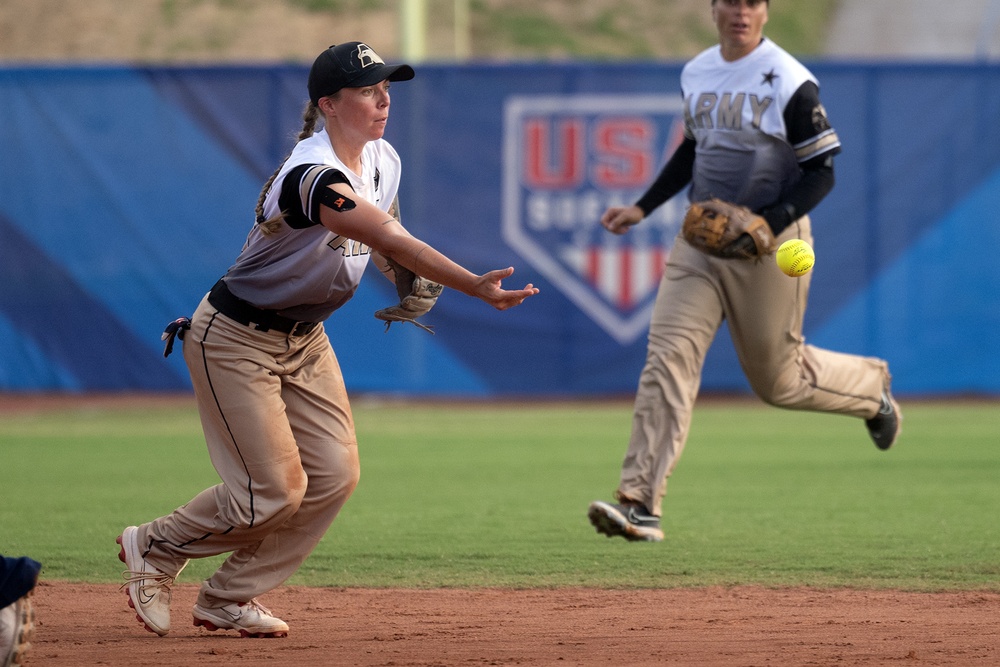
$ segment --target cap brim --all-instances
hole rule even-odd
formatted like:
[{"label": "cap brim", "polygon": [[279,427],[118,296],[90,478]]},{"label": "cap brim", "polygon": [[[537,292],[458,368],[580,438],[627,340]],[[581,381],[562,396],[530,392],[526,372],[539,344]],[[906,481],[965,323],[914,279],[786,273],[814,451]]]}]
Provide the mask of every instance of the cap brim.
[{"label": "cap brim", "polygon": [[405,64],[398,65],[378,65],[375,67],[366,68],[362,75],[350,83],[348,87],[358,88],[373,85],[385,80],[394,81],[403,81],[413,79],[415,75],[413,68]]}]

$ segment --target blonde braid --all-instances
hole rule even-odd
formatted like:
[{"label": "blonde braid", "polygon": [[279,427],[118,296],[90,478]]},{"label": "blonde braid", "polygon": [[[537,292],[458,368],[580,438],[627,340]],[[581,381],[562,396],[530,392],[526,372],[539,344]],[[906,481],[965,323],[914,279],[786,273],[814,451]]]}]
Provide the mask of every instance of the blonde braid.
[{"label": "blonde braid", "polygon": [[[284,212],[279,211],[275,216],[265,220],[263,212],[264,204],[267,194],[280,171],[281,167],[291,154],[291,152],[282,160],[282,164],[278,167],[265,184],[259,196],[256,208],[256,219],[263,235],[270,235],[279,231],[284,220]],[[304,126],[295,141],[299,142],[313,135],[317,124],[320,118],[320,109],[310,100],[304,108],[303,115]]]}]

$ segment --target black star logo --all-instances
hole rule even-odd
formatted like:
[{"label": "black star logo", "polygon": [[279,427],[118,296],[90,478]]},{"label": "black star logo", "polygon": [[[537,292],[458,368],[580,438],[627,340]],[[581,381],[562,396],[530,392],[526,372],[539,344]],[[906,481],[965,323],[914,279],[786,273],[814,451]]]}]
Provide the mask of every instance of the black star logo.
[{"label": "black star logo", "polygon": [[779,78],[779,75],[775,73],[773,68],[768,72],[762,74],[762,83],[765,83],[772,87],[773,87],[775,79]]}]

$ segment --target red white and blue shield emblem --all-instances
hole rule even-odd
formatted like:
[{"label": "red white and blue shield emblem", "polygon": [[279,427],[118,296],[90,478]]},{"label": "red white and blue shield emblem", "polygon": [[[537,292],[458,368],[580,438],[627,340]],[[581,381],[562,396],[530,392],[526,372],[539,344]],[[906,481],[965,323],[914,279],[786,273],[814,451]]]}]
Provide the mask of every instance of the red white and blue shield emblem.
[{"label": "red white and blue shield emblem", "polygon": [[504,102],[503,235],[506,242],[615,340],[625,346],[646,332],[659,280],[682,219],[686,202],[683,194],[666,203],[624,236],[607,233],[598,220],[608,206],[633,204],[654,179],[663,164],[683,138],[683,105],[679,95],[512,96]]}]

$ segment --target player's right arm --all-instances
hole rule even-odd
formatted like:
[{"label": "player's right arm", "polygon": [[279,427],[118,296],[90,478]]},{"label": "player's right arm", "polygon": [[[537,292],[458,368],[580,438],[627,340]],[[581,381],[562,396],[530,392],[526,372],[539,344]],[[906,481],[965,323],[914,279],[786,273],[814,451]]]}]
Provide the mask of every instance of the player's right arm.
[{"label": "player's right arm", "polygon": [[328,191],[320,193],[319,218],[324,227],[334,233],[367,245],[377,252],[392,259],[420,276],[480,299],[500,310],[504,310],[520,304],[526,298],[539,292],[530,283],[520,290],[504,290],[501,286],[502,280],[513,274],[513,267],[490,271],[482,275],[477,275],[458,264],[423,241],[411,235],[396,219],[355,194],[348,183],[337,182],[325,186]]},{"label": "player's right arm", "polygon": [[601,224],[609,231],[616,234],[623,234],[654,210],[681,191],[692,179],[696,143],[693,138],[685,138],[663,168],[657,177],[647,190],[634,205],[623,207],[610,207],[601,218]]}]

